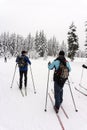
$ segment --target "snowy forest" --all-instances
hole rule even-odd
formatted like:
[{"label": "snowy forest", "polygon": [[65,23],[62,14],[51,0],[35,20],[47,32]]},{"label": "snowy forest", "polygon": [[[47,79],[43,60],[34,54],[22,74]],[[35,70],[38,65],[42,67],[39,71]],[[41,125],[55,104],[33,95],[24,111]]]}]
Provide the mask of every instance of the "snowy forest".
[{"label": "snowy forest", "polygon": [[32,36],[32,35],[30,32],[28,36],[24,37],[21,35],[13,33],[11,35],[9,32],[5,32],[0,35],[0,57],[7,56],[5,57],[10,57],[20,55],[20,54],[22,50],[26,50],[28,53],[29,57],[33,58],[44,57],[46,58],[48,56],[57,56],[57,55],[60,50],[64,50],[66,55],[67,56],[73,60],[75,56],[78,57],[86,57],[85,50],[83,51],[82,52],[79,48],[79,38],[77,34],[76,33],[76,27],[73,22],[69,27],[69,31],[67,33],[67,43],[65,43],[64,39],[61,44],[60,42],[59,44],[59,40],[58,42],[55,36],[54,36],[49,39],[47,39],[46,34],[45,35],[44,30],[38,31],[37,30],[35,36]]}]

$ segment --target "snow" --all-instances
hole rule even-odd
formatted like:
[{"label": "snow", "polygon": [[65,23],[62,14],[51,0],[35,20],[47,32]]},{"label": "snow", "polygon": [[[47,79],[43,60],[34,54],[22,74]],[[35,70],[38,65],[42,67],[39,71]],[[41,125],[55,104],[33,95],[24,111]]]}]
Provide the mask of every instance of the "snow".
[{"label": "snow", "polygon": [[[16,63],[15,62],[15,58],[8,59],[7,63],[5,63],[3,58],[0,59],[0,130],[62,130],[62,129],[54,111],[53,107],[48,95],[47,106],[47,112],[44,111],[45,107],[46,93],[47,84],[48,70],[47,66],[48,61],[51,61],[55,58],[51,57],[50,57],[46,60],[41,59],[33,60],[31,59],[32,64],[31,66],[36,90],[36,94],[34,94],[34,92],[32,80],[30,71],[30,67],[29,66],[28,75],[27,96],[22,97],[22,96],[18,88],[17,81],[18,83],[19,78],[19,74],[18,67],[17,67],[13,84],[12,88],[10,88],[11,86],[12,81]],[[63,101],[62,105],[69,117],[69,119],[66,118],[62,110],[60,108],[59,115],[64,126],[65,130],[87,130],[87,107],[86,109],[87,103],[87,97],[82,95],[73,88],[76,87],[80,90],[86,93],[87,93],[86,90],[82,89],[79,85],[80,82],[85,88],[87,88],[86,73],[87,70],[82,68],[82,64],[86,64],[86,59],[78,58],[76,58],[74,62],[70,62],[70,63],[72,70],[69,77],[70,84],[75,102],[78,112],[76,112],[73,103],[70,91],[69,86],[66,82],[64,89]],[[53,90],[53,71],[50,71],[49,82],[49,92],[51,95],[53,100],[54,100],[53,95],[51,91],[52,88]],[[81,76],[83,72],[83,77],[81,80]],[[24,93],[24,89],[23,87],[23,91]]]}]

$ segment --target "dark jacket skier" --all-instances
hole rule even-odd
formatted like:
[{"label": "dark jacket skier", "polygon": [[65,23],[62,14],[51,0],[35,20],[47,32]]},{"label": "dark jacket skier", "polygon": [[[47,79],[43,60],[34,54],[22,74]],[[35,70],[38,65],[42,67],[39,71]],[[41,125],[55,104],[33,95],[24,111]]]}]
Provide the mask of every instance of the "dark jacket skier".
[{"label": "dark jacket skier", "polygon": [[19,88],[22,89],[22,84],[23,74],[24,76],[24,85],[26,89],[27,85],[27,74],[28,68],[28,64],[31,65],[31,62],[27,56],[26,57],[27,52],[26,51],[22,51],[21,53],[21,57],[23,57],[26,64],[24,66],[20,66],[19,63],[19,59],[20,59],[19,55],[16,59],[17,64],[18,62],[19,68],[19,72],[20,76],[19,81]]}]

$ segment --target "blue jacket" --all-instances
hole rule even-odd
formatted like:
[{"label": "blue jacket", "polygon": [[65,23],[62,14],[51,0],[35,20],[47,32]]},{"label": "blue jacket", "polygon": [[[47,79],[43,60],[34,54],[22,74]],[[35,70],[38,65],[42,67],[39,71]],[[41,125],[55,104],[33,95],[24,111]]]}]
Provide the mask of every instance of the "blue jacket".
[{"label": "blue jacket", "polygon": [[[28,69],[28,65],[27,65],[23,67],[19,67],[19,70],[22,71],[27,71]],[[31,62],[27,56],[23,55],[21,56],[24,56],[25,61],[29,64],[31,65]],[[16,63],[18,63],[18,56],[16,59]]]},{"label": "blue jacket", "polygon": [[[57,70],[59,69],[60,64],[60,60],[55,60],[50,64],[48,64],[49,71],[50,70],[54,68]],[[68,61],[66,61],[66,65],[69,70],[70,72],[71,70],[71,69],[70,65]]]}]

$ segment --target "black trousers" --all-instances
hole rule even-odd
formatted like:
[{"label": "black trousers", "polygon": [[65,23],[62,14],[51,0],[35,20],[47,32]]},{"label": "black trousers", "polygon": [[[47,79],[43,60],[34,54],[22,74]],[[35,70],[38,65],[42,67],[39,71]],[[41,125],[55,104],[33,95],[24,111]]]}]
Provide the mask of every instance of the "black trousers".
[{"label": "black trousers", "polygon": [[59,83],[55,81],[54,84],[54,94],[55,102],[55,106],[59,109],[60,106],[63,100],[63,87],[62,87],[58,84]]},{"label": "black trousers", "polygon": [[19,83],[19,88],[22,89],[23,76],[24,74],[24,86],[27,87],[27,71],[19,71],[20,76]]}]

